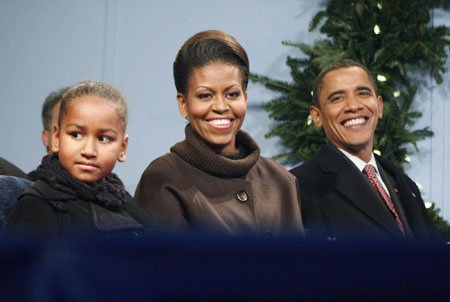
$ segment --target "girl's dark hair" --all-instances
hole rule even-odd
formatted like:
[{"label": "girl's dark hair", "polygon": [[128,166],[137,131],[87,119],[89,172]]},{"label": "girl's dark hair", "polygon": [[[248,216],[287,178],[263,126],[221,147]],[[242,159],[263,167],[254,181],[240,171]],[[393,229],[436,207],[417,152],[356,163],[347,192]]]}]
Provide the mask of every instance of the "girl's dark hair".
[{"label": "girl's dark hair", "polygon": [[197,33],[186,41],[180,49],[173,65],[173,70],[176,89],[178,93],[187,94],[188,81],[194,69],[207,65],[213,62],[220,62],[232,64],[239,68],[242,80],[242,87],[245,92],[247,88],[249,75],[249,63],[247,54],[243,47],[230,35],[224,32],[216,30],[208,30]]},{"label": "girl's dark hair", "polygon": [[85,81],[78,84],[67,89],[64,93],[61,98],[61,102],[58,123],[60,127],[63,119],[67,113],[67,109],[70,104],[80,98],[86,96],[94,95],[102,98],[109,102],[117,109],[122,126],[125,132],[127,126],[128,120],[128,107],[127,103],[122,95],[119,90],[112,86],[108,84],[101,82]]}]

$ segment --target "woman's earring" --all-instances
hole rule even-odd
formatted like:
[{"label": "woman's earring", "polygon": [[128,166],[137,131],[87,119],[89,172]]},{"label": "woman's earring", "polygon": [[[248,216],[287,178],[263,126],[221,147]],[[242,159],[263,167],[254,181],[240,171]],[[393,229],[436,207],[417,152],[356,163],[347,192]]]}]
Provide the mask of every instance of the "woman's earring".
[{"label": "woman's earring", "polygon": [[188,117],[184,117],[184,123],[187,124],[188,122]]},{"label": "woman's earring", "polygon": [[124,161],[125,161],[126,157],[125,153],[123,152],[122,151],[119,155],[119,160]]}]

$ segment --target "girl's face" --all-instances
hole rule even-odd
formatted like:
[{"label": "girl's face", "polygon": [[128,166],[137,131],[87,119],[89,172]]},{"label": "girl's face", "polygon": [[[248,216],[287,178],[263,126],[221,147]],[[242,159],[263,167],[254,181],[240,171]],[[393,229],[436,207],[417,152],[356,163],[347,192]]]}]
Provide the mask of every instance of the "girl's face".
[{"label": "girl's face", "polygon": [[109,102],[101,97],[93,95],[90,95],[81,97],[70,103],[66,110],[66,114],[61,122],[60,129],[56,126],[53,142],[52,152],[59,153],[59,159],[63,167],[73,176],[77,179],[83,182],[94,182],[104,178],[112,171],[117,161],[121,162],[125,161],[128,142],[128,136],[125,135],[117,109]]},{"label": "girl's face", "polygon": [[193,70],[188,82],[188,90],[187,95],[180,93],[176,94],[180,111],[183,116],[189,118],[192,127],[215,152],[220,153],[227,153],[236,150],[235,143],[235,138],[244,121],[246,110],[247,93],[243,91],[240,71],[238,67],[230,64],[219,62],[215,62]]}]

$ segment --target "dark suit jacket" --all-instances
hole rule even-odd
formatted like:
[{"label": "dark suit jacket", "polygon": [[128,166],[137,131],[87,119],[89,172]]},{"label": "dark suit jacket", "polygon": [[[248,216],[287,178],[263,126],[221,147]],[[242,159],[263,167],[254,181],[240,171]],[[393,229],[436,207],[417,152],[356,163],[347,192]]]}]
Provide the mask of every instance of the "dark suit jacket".
[{"label": "dark suit jacket", "polygon": [[[362,173],[344,154],[331,144],[325,144],[313,159],[289,171],[296,176],[299,182],[301,193],[303,222],[310,236],[341,240],[360,238],[367,239],[404,238],[393,216],[380,196]],[[390,162],[380,157],[376,156],[381,175],[386,185],[405,228],[407,238],[424,239],[432,239],[435,235],[434,228],[426,210],[418,188],[412,180]]]},{"label": "dark suit jacket", "polygon": [[15,165],[4,159],[0,157],[0,175],[5,175],[14,176],[22,178],[29,179],[28,175],[19,168],[15,166]]}]

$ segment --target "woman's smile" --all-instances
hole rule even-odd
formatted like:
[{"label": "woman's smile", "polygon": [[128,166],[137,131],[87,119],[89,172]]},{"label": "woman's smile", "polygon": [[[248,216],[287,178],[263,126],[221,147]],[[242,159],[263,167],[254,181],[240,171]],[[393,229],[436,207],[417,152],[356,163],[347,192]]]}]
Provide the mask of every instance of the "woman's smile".
[{"label": "woman's smile", "polygon": [[218,118],[216,119],[211,119],[206,121],[209,125],[215,129],[221,130],[225,130],[228,129],[232,126],[233,120],[228,118]]}]

